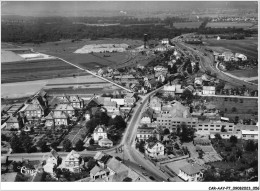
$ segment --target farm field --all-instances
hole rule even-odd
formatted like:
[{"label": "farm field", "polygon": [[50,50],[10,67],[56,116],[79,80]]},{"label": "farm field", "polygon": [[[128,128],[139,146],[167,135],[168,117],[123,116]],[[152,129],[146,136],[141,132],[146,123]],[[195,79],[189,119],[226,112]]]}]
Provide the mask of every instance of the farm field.
[{"label": "farm field", "polygon": [[240,77],[244,77],[249,78],[258,76],[258,71],[256,67],[255,69],[245,70],[238,70],[228,71],[228,73],[229,73],[236,76]]},{"label": "farm field", "polygon": [[232,51],[232,52],[245,54],[247,56],[256,59],[258,58],[258,45],[257,38],[250,38],[252,39],[236,40],[213,40],[211,39],[205,40],[205,45],[210,47],[210,48],[214,49],[214,47],[223,47],[224,49],[228,49]]},{"label": "farm field", "polygon": [[54,78],[60,77],[73,76],[73,74],[78,75],[78,73],[85,73],[85,72],[59,60],[42,60],[40,61],[25,61],[19,62],[5,63],[1,63],[1,77],[2,83],[21,82],[25,81],[38,80]]},{"label": "farm field", "polygon": [[253,23],[249,23],[249,22],[246,23],[242,22],[244,23],[240,22],[209,22],[206,27],[217,28],[227,28],[229,27],[234,28],[232,27],[239,28],[243,28],[245,29],[250,27],[254,25]]},{"label": "farm field", "polygon": [[[72,42],[72,40],[64,40],[56,42],[51,42],[43,43],[38,45],[30,44],[24,44],[23,47],[32,47],[35,51],[46,54],[63,58],[86,69],[95,69],[101,67],[105,67],[110,66],[112,67],[121,63],[128,59],[128,52],[122,53],[104,53],[84,54],[75,54],[74,52],[79,49],[86,45],[93,44],[117,44],[124,43],[129,45],[133,48],[137,47],[143,44],[143,42],[139,40],[121,39],[106,39],[96,40],[82,39],[84,40],[76,41]],[[108,55],[111,57],[104,57],[104,55]]]},{"label": "farm field", "polygon": [[200,26],[202,22],[182,22],[178,23],[173,23],[173,27],[178,28],[199,28],[199,26]]}]

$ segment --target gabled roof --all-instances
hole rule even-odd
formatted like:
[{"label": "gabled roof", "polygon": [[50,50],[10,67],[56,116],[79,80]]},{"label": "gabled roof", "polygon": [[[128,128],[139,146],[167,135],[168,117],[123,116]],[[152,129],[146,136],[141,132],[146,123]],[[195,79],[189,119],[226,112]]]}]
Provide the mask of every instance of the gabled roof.
[{"label": "gabled roof", "polygon": [[196,164],[193,165],[189,164],[185,166],[180,168],[180,170],[184,172],[189,175],[191,175],[199,173],[199,172],[204,168]]},{"label": "gabled roof", "polygon": [[53,120],[54,119],[53,116],[54,115],[53,112],[51,112],[44,118],[47,120]]},{"label": "gabled roof", "polygon": [[105,125],[99,125],[95,128],[94,132],[99,132],[97,131],[101,128],[105,134],[106,131],[107,133],[107,127],[106,129]]},{"label": "gabled roof", "polygon": [[69,158],[74,158],[74,161],[78,161],[80,157],[80,153],[79,155],[75,150],[72,150],[67,156],[65,160],[65,161],[69,161],[71,159]]},{"label": "gabled roof", "polygon": [[118,104],[114,101],[104,101],[104,105],[103,103],[104,107],[107,106],[111,106],[116,107],[117,105]]},{"label": "gabled roof", "polygon": [[107,166],[108,167],[116,173],[118,173],[127,172],[128,171],[128,167],[127,167],[118,160],[117,159],[113,157],[114,158],[112,158],[108,161]]},{"label": "gabled roof", "polygon": [[211,91],[215,91],[215,87],[213,86],[203,86],[203,90]]},{"label": "gabled roof", "polygon": [[95,160],[99,160],[105,155],[106,155],[104,152],[100,151],[99,152],[98,151],[94,157]]},{"label": "gabled roof", "polygon": [[68,114],[63,111],[59,112],[61,113],[54,113],[53,116],[54,119],[65,119],[69,118]]},{"label": "gabled roof", "polygon": [[10,116],[10,118],[5,122],[8,123],[18,123],[18,119],[16,117]]},{"label": "gabled roof", "polygon": [[157,144],[160,144],[164,146],[161,142],[158,141],[154,142],[149,142],[145,144],[148,144],[148,148],[151,149]]},{"label": "gabled roof", "polygon": [[26,108],[25,107],[24,111],[32,111],[39,110],[39,109],[43,111],[43,109],[41,105],[39,104],[28,104]]},{"label": "gabled roof", "polygon": [[50,151],[50,155],[51,155],[55,158],[57,159],[59,156],[57,152],[55,152],[57,151],[53,149]]},{"label": "gabled roof", "polygon": [[56,110],[67,111],[74,111],[74,108],[69,104],[61,104],[57,105],[58,106],[54,109]]},{"label": "gabled roof", "polygon": [[95,167],[91,169],[90,174],[96,175],[97,173],[104,170],[104,169],[96,165],[95,166]]}]

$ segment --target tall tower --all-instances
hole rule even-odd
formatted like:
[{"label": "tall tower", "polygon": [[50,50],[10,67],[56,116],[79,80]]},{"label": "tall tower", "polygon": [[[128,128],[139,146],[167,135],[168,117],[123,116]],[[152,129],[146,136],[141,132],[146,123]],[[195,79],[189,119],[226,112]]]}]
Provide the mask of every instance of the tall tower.
[{"label": "tall tower", "polygon": [[148,35],[146,34],[144,34],[144,47],[145,49],[148,41]]}]

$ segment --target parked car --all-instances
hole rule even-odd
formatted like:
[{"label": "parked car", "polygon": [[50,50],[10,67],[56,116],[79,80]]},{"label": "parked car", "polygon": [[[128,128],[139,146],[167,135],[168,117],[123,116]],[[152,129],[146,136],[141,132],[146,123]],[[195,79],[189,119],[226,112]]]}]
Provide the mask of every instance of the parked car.
[{"label": "parked car", "polygon": [[155,178],[151,176],[149,177],[151,180],[155,180]]},{"label": "parked car", "polygon": [[148,176],[148,174],[146,172],[142,172],[142,173],[144,176]]}]

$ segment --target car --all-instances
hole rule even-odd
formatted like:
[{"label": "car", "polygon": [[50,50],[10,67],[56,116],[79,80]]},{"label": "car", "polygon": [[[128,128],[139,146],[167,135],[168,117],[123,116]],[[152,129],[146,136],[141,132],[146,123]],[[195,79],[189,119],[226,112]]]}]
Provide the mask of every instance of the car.
[{"label": "car", "polygon": [[148,176],[148,174],[146,172],[142,172],[142,173],[144,176]]},{"label": "car", "polygon": [[149,177],[151,180],[155,180],[155,178],[151,176]]},{"label": "car", "polygon": [[144,170],[146,169],[141,165],[139,165],[140,168]]}]

